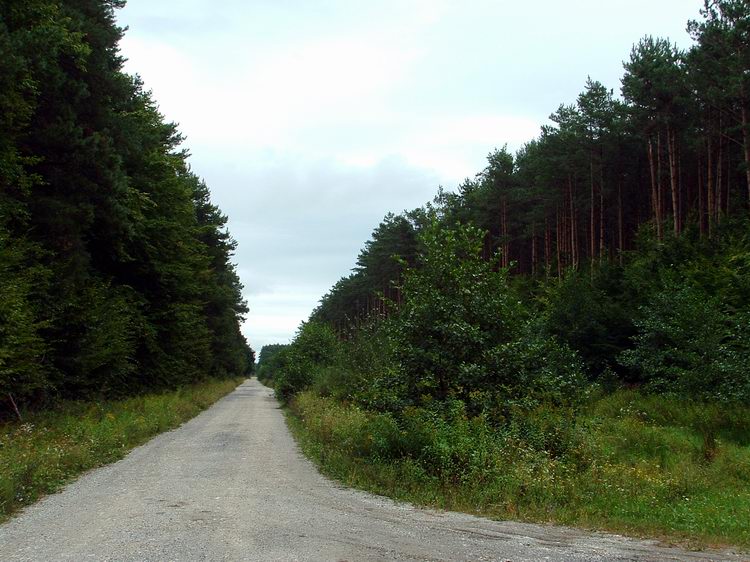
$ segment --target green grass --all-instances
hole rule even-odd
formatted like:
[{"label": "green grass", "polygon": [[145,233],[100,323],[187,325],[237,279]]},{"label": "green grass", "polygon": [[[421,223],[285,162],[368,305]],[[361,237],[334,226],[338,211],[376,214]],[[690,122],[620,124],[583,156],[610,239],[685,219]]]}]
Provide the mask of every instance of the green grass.
[{"label": "green grass", "polygon": [[0,425],[0,521],[4,520],[16,510],[35,501],[44,495],[57,491],[65,484],[85,471],[120,459],[132,448],[145,442],[155,435],[174,428],[193,417],[238,386],[242,378],[208,381],[169,392],[141,396],[119,401],[103,402],[67,402],[52,411],[34,413],[24,418],[23,423],[17,422]]},{"label": "green grass", "polygon": [[439,415],[423,410],[408,410],[400,417],[367,411],[307,392],[298,395],[291,405],[289,424],[306,454],[318,463],[324,473],[349,485],[417,504],[478,514],[494,518],[563,524],[657,538],[694,548],[731,545],[745,549],[750,548],[750,408],[704,405],[625,391],[595,398],[579,413],[544,407],[512,420],[499,430],[482,418],[468,419],[459,407],[453,413]]}]

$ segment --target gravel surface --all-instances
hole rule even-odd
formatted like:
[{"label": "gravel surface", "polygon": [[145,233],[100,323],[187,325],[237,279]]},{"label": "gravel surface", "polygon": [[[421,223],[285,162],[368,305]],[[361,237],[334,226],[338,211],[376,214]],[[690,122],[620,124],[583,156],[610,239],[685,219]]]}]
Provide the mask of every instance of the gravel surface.
[{"label": "gravel surface", "polygon": [[24,560],[105,560],[150,561],[185,560],[331,561],[440,560],[492,561],[587,560],[741,560],[745,557],[728,552],[689,552],[668,548],[653,542],[558,527],[493,521],[460,514],[420,509],[342,487],[321,476],[300,453],[287,428],[270,390],[251,379],[218,403],[178,429],[159,436],[115,464],[89,472],[58,494],[49,496],[0,527],[0,560],[6,562]]}]

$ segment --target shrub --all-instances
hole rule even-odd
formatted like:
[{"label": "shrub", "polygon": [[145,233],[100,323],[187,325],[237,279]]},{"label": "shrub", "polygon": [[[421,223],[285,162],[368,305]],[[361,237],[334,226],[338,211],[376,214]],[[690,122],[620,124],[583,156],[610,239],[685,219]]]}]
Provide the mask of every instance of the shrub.
[{"label": "shrub", "polygon": [[414,403],[424,402],[425,398],[441,400],[456,398],[473,403],[470,394],[477,391],[500,392],[507,400],[547,396],[557,399],[570,399],[582,385],[581,366],[574,352],[555,340],[532,329],[527,319],[527,311],[508,283],[506,270],[496,271],[492,263],[482,259],[483,232],[470,226],[460,226],[452,230],[434,223],[422,233],[423,252],[418,267],[407,272],[403,290],[404,306],[393,323],[392,339],[397,363],[402,373],[408,398]]},{"label": "shrub", "polygon": [[641,309],[641,314],[636,323],[638,332],[634,339],[634,349],[623,352],[621,360],[624,365],[639,371],[651,391],[668,392],[705,399],[716,399],[726,401],[741,401],[750,399],[750,374],[746,367],[750,360],[750,324],[747,313],[733,317],[722,310],[721,302],[690,282],[671,282],[651,298],[648,304]]},{"label": "shrub", "polygon": [[292,344],[278,353],[272,376],[277,397],[281,400],[287,402],[295,394],[311,386],[315,379],[314,374],[317,370],[335,365],[339,361],[340,343],[330,327],[321,323],[311,322],[305,323],[300,327]]},{"label": "shrub", "polygon": [[[564,342],[577,352],[583,360],[592,379],[598,379],[610,369],[621,367],[617,361],[618,354],[631,346],[630,339],[635,333],[632,316],[635,311],[630,287],[624,282],[621,269],[612,265],[602,265],[595,269],[593,275],[586,272],[568,271],[562,279],[549,283],[546,288],[541,324],[544,331]],[[618,373],[627,379],[628,373]]]}]

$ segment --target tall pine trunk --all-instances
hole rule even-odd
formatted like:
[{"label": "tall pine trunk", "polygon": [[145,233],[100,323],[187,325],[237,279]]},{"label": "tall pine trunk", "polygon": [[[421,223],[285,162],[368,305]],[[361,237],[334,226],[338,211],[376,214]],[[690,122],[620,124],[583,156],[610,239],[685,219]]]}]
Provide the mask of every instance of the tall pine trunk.
[{"label": "tall pine trunk", "polygon": [[750,132],[748,129],[748,116],[747,103],[745,97],[745,93],[744,80],[743,80],[741,100],[741,110],[742,130],[744,150],[744,155],[746,176],[748,199],[748,204],[750,207]]},{"label": "tall pine trunk", "polygon": [[707,193],[708,227],[708,236],[711,237],[713,233],[715,199],[714,188],[713,150],[713,145],[711,137],[709,132],[707,155]]},{"label": "tall pine trunk", "polygon": [[531,269],[532,277],[535,277],[536,273],[537,255],[537,250],[536,227],[536,223],[532,221],[532,250]]},{"label": "tall pine trunk", "polygon": [[589,238],[590,246],[590,259],[592,263],[592,269],[593,267],[593,262],[596,258],[595,222],[596,211],[595,198],[594,166],[593,159],[593,152],[590,156],[590,240]]},{"label": "tall pine trunk", "polygon": [[545,218],[545,269],[546,275],[548,278],[550,274],[551,256],[551,236],[548,215]]},{"label": "tall pine trunk", "polygon": [[697,187],[698,189],[698,207],[699,229],[702,238],[705,234],[705,206],[704,199],[702,159],[699,158],[697,179],[698,183]]},{"label": "tall pine trunk", "polygon": [[[557,269],[557,273],[559,279],[562,275],[561,244],[561,235],[560,237],[561,229],[560,210],[558,206],[557,212],[556,223],[556,247]],[[563,239],[565,238],[563,235]]]},{"label": "tall pine trunk", "polygon": [[658,203],[659,217],[660,222],[663,220],[665,213],[663,193],[663,176],[662,155],[663,151],[662,148],[661,131],[657,131],[657,136],[657,195]]},{"label": "tall pine trunk", "polygon": [[618,234],[619,256],[619,261],[620,265],[623,265],[624,237],[623,212],[622,191],[622,179],[618,179]]},{"label": "tall pine trunk", "polygon": [[716,183],[715,192],[716,196],[715,209],[715,216],[716,224],[721,224],[723,204],[723,152],[724,144],[721,138],[719,140],[718,153],[716,159]]},{"label": "tall pine trunk", "polygon": [[661,212],[659,207],[658,184],[658,180],[654,152],[653,139],[649,136],[648,143],[648,154],[651,183],[651,190],[652,208],[656,225],[657,235],[658,240],[662,240]]},{"label": "tall pine trunk", "polygon": [[670,183],[672,203],[673,223],[674,232],[675,236],[679,236],[680,232],[680,209],[678,183],[676,145],[676,134],[671,126],[667,125],[667,130],[668,160],[670,176]]},{"label": "tall pine trunk", "polygon": [[604,258],[606,252],[605,230],[604,195],[604,179],[603,156],[602,154],[602,161],[600,167],[599,203],[599,251],[600,259]]}]

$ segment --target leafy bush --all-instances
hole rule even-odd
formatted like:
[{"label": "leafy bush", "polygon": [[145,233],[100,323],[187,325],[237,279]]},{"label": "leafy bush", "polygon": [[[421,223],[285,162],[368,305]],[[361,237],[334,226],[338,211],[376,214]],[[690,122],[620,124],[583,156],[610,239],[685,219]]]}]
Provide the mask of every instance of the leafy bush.
[{"label": "leafy bush", "polygon": [[750,372],[746,369],[750,361],[750,316],[746,313],[731,316],[723,310],[720,302],[700,288],[688,282],[666,284],[665,289],[652,296],[636,321],[638,332],[634,339],[634,349],[623,352],[621,359],[623,364],[640,372],[643,379],[652,391],[670,392],[707,399],[717,399],[725,401],[745,401],[750,399]]},{"label": "leafy bush", "polygon": [[279,352],[275,369],[272,375],[276,394],[279,399],[286,402],[295,394],[309,387],[315,381],[315,373],[319,370],[335,365],[339,359],[340,343],[337,337],[330,327],[324,324],[315,322],[309,322],[302,325],[298,331],[292,345]]},{"label": "leafy bush", "polygon": [[[630,286],[625,282],[621,268],[613,265],[605,265],[595,269],[592,274],[570,270],[561,280],[554,280],[545,286],[544,302],[541,313],[541,324],[545,332],[555,336],[575,350],[585,363],[590,377],[596,381],[610,369],[621,367],[617,360],[618,354],[631,346],[630,339],[635,333],[632,317],[637,304]],[[629,374],[620,372],[620,376],[627,379]]]},{"label": "leafy bush", "polygon": [[288,344],[270,344],[262,347],[259,354],[256,375],[259,380],[266,383],[272,384],[273,373],[279,369],[279,365],[283,358],[282,351],[289,347]]},{"label": "leafy bush", "polygon": [[395,357],[405,382],[409,399],[415,404],[427,398],[446,400],[452,396],[466,401],[472,391],[497,391],[510,400],[530,396],[571,399],[582,386],[581,365],[573,351],[551,338],[531,329],[524,306],[508,284],[506,270],[495,271],[492,263],[482,259],[481,251],[485,233],[471,226],[459,226],[452,230],[434,223],[421,234],[424,251],[419,258],[419,267],[408,271],[403,288],[404,304],[393,324],[392,335]]},{"label": "leafy bush", "polygon": [[11,241],[0,223],[0,396],[4,397],[10,393],[14,393],[17,399],[23,399],[47,387],[49,383],[45,370],[44,357],[47,345],[40,334],[43,324],[37,311],[31,302],[32,288],[43,279],[43,269],[39,267],[31,267],[24,255],[25,245],[21,240]]}]

